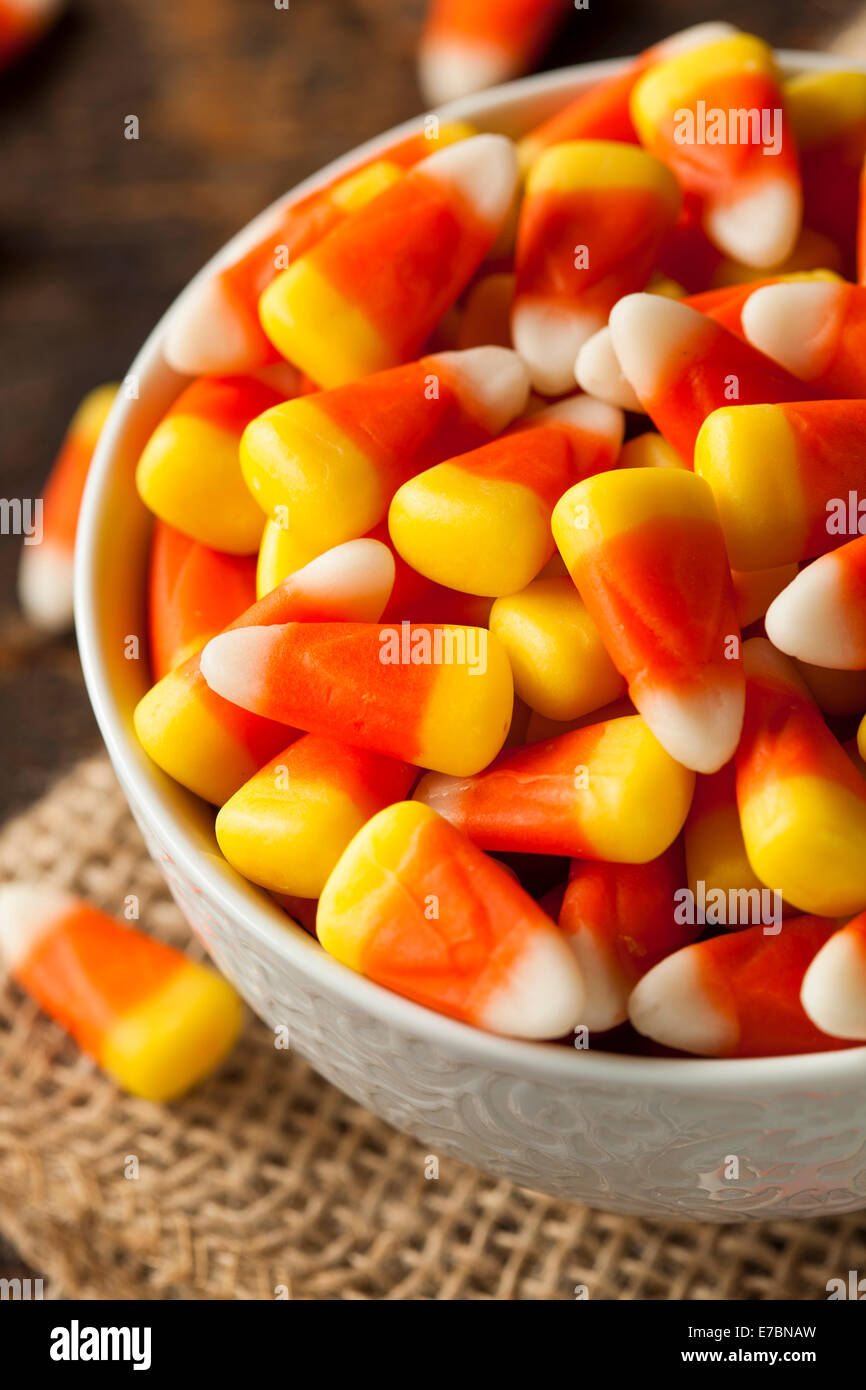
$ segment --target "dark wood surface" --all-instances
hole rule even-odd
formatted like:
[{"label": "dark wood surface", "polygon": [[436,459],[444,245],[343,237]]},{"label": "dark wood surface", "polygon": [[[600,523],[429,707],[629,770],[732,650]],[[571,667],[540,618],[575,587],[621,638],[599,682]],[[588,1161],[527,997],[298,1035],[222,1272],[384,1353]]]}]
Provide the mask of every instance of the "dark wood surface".
[{"label": "dark wood surface", "polygon": [[[149,329],[203,260],[266,203],[332,158],[422,108],[414,76],[414,52],[423,0],[292,0],[288,11],[264,0],[72,0],[69,11],[50,38],[0,81],[0,456],[4,497],[36,497],[67,420],[81,394],[99,381],[120,378]],[[19,541],[0,536],[0,820],[23,808],[66,768],[100,745],[82,686],[74,641],[35,642],[17,618],[13,589]],[[850,0],[726,0],[724,5],[693,0],[591,0],[589,10],[572,13],[546,57],[546,67],[633,52],[673,30],[703,19],[725,17],[783,46],[822,46],[859,8]],[[21,1274],[14,1253],[0,1245],[0,1276]],[[139,116],[140,140],[124,139],[124,118]]]}]

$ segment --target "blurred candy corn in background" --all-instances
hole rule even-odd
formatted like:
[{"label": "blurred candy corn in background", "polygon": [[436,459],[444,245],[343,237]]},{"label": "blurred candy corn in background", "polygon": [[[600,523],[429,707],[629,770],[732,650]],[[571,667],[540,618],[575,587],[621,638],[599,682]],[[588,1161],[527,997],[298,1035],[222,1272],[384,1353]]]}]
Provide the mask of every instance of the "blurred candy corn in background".
[{"label": "blurred candy corn in background", "polygon": [[566,0],[500,0],[491,4],[470,0],[431,0],[419,51],[419,79],[423,94],[431,105],[437,105],[516,77],[532,67],[567,10]]},{"label": "blurred candy corn in background", "polygon": [[90,391],[75,412],[43,491],[41,540],[36,544],[23,547],[19,575],[19,597],[25,616],[35,626],[48,632],[62,632],[71,627],[73,614],[73,556],[79,509],[91,460],[117,389],[111,384]]}]

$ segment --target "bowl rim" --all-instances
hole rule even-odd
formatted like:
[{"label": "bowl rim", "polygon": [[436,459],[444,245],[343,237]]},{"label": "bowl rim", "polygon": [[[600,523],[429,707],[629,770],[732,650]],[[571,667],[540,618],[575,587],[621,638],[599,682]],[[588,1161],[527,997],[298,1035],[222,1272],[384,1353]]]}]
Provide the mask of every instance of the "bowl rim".
[{"label": "bowl rim", "polygon": [[[198,888],[212,897],[229,920],[239,920],[245,931],[324,991],[334,991],[343,1003],[464,1063],[544,1082],[643,1088],[648,1084],[673,1093],[767,1091],[768,1086],[795,1090],[858,1085],[866,1069],[866,1045],[838,1051],[755,1058],[652,1058],[520,1040],[484,1032],[403,997],[359,975],[325,952],[303,929],[216,856],[203,854],[194,833],[170,804],[170,781],[145,755],[113,699],[101,635],[97,541],[116,452],[131,408],[138,404],[119,395],[109,414],[90,468],[81,507],[75,551],[75,621],[84,681],[102,737],[123,787],[147,819],[163,828],[177,868]],[[126,375],[142,380],[164,362],[160,347],[170,313],[195,285],[238,256],[265,231],[276,209],[289,198],[302,198],[391,143],[419,129],[431,113],[443,120],[482,121],[502,109],[517,109],[534,97],[574,90],[624,68],[629,56],[585,63],[529,76],[417,115],[350,150],[300,182],[248,222],[211,257],[166,310],[143,343]],[[775,49],[782,70],[866,70],[866,64],[834,54]]]}]

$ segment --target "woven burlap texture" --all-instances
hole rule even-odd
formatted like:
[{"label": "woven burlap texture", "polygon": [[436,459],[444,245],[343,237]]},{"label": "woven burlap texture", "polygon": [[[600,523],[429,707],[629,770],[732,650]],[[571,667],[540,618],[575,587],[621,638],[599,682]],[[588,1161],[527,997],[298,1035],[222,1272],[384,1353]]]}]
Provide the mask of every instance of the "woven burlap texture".
[{"label": "woven burlap texture", "polygon": [[[866,1219],[854,1217],[806,1223],[722,1226],[626,1219],[555,1201],[442,1159],[437,1180],[426,1178],[424,1148],[384,1125],[317,1076],[300,1058],[275,1048],[268,1028],[251,1017],[231,1061],[193,1095],[167,1108],[125,1097],[18,991],[8,986],[0,996],[0,1229],[44,1283],[45,1298],[195,1299],[292,1297],[299,1299],[573,1299],[579,1286],[598,1299],[825,1299],[827,1278],[866,1267]],[[138,896],[144,929],[192,950],[189,932],[146,851],[107,761],[102,756],[82,764],[29,812],[9,824],[0,835],[0,879],[44,877],[121,915],[128,895]]]}]

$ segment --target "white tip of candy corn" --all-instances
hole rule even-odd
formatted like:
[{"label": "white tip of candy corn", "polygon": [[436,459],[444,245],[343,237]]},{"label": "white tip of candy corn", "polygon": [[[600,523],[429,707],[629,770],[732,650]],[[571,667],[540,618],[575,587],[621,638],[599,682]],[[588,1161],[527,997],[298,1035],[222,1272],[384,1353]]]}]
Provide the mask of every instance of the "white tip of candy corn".
[{"label": "white tip of candy corn", "polygon": [[681,693],[666,689],[642,690],[639,696],[633,696],[640,713],[658,741],[672,757],[686,767],[701,773],[716,772],[733,756],[740,738],[745,710],[745,685],[741,684]]},{"label": "white tip of candy corn", "polygon": [[533,299],[517,301],[512,312],[512,340],[517,351],[526,363],[533,387],[544,396],[562,395],[573,389],[575,360],[584,343],[603,326],[603,315],[591,312],[584,312],[565,306]]},{"label": "white tip of candy corn", "polygon": [[566,937],[578,963],[584,983],[586,996],[581,1021],[589,1030],[601,1032],[617,1026],[626,1020],[628,1011],[629,987],[610,952],[604,950],[590,931],[582,930]]},{"label": "white tip of candy corn", "polygon": [[729,1051],[737,1044],[738,1032],[734,1010],[726,1011],[706,988],[701,974],[699,954],[691,945],[675,952],[656,965],[637,983],[630,996],[628,1008],[629,1021],[638,1032],[664,1046],[703,1056],[717,1056]]},{"label": "white tip of candy corn", "polygon": [[453,824],[458,824],[460,819],[459,810],[460,800],[472,784],[463,778],[432,772],[424,775],[419,781],[411,799],[426,805]]},{"label": "white tip of candy corn", "polygon": [[856,1040],[866,1040],[866,960],[860,939],[854,932],[843,929],[830,937],[817,953],[807,969],[801,987],[801,1004],[808,1017],[820,1029],[831,1036]]},{"label": "white tip of candy corn", "polygon": [[360,538],[339,545],[317,557],[292,575],[290,580],[292,587],[300,589],[306,597],[334,607],[343,621],[377,621],[389,600],[395,577],[395,565],[393,553],[388,546],[373,538]]},{"label": "white tip of candy corn", "polygon": [[223,698],[245,709],[256,711],[260,699],[263,675],[273,653],[279,644],[282,633],[281,626],[255,626],[233,629],[218,635],[210,640],[203,649],[200,658],[200,670],[209,687]]},{"label": "white tip of candy corn", "polygon": [[780,651],[811,664],[839,669],[857,669],[863,662],[862,639],[862,618],[858,624],[856,612],[850,613],[842,568],[832,553],[808,565],[793,580],[771,603],[765,616],[765,627],[770,640]]},{"label": "white tip of candy corn", "polygon": [[57,634],[70,630],[73,624],[74,566],[72,555],[44,541],[39,546],[23,546],[18,575],[18,595],[21,608],[28,622],[46,633]]},{"label": "white tip of candy corn", "polygon": [[768,268],[778,265],[789,257],[796,243],[800,231],[802,215],[802,201],[796,185],[786,180],[767,178],[761,185],[735,198],[728,198],[717,203],[709,202],[704,211],[704,227],[708,236],[723,253],[746,265],[758,268]]},{"label": "white tip of candy corn", "polygon": [[505,52],[491,45],[461,43],[455,40],[431,40],[424,41],[420,52],[418,69],[419,83],[425,100],[433,107],[494,86],[512,76],[512,62]]},{"label": "white tip of candy corn", "polygon": [[0,977],[15,970],[23,963],[50,926],[76,905],[76,900],[70,895],[52,886],[16,883],[0,886]]},{"label": "white tip of candy corn", "polygon": [[624,436],[625,422],[622,409],[589,395],[575,395],[543,408],[534,417],[534,423],[557,424],[610,440],[612,447],[619,447]]},{"label": "white tip of candy corn", "polygon": [[647,293],[627,295],[616,303],[610,315],[609,324],[613,350],[623,373],[641,401],[651,400],[667,366],[678,356],[687,356],[693,338],[705,331],[706,319],[698,311],[671,298]]},{"label": "white tip of candy corn", "polygon": [[250,365],[250,347],[248,333],[219,276],[212,276],[189,288],[179,302],[168,319],[163,346],[163,356],[174,370],[188,375],[225,374],[246,370]]},{"label": "white tip of candy corn", "polygon": [[725,21],[707,21],[689,27],[674,34],[663,40],[656,46],[654,53],[660,58],[667,59],[679,53],[696,50],[696,49],[727,38],[739,32],[735,26]]},{"label": "white tip of candy corn", "polygon": [[491,434],[498,434],[514,419],[524,411],[529,398],[530,383],[525,365],[519,355],[511,349],[495,346],[483,346],[466,350],[440,353],[433,359],[441,364],[467,399],[468,406],[483,422]]},{"label": "white tip of candy corn", "polygon": [[574,370],[578,385],[587,393],[622,409],[642,413],[643,407],[635,391],[624,375],[614,349],[609,327],[606,325],[583,344],[578,354]]},{"label": "white tip of candy corn", "polygon": [[498,988],[487,999],[478,1021],[483,1028],[510,1036],[540,1040],[563,1036],[581,1022],[585,999],[584,985],[578,965],[565,939],[552,924],[550,930],[537,930],[527,937],[524,948],[516,958],[509,962],[505,976]]},{"label": "white tip of candy corn", "polygon": [[742,327],[749,342],[802,380],[807,381],[820,374],[829,363],[836,344],[836,316],[833,311],[840,300],[839,285],[828,282],[793,281],[763,287],[754,292],[744,304],[741,316]]},{"label": "white tip of candy corn", "polygon": [[431,154],[416,166],[415,172],[435,180],[439,184],[454,190],[478,219],[489,226],[499,228],[511,207],[519,175],[519,166],[515,146],[507,137],[497,134],[479,134],[453,143]]}]

